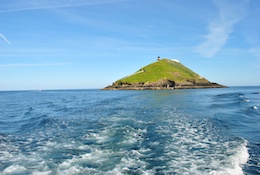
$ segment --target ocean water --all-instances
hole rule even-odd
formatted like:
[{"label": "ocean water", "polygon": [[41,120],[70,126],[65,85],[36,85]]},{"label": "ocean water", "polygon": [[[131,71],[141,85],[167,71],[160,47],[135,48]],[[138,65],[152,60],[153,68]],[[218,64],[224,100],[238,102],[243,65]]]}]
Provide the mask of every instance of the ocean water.
[{"label": "ocean water", "polygon": [[237,175],[248,174],[253,175],[260,174],[260,87],[232,87],[223,89],[205,89],[148,91],[112,91],[90,90],[46,91],[24,91],[0,92],[0,174],[9,175],[49,175],[96,174],[101,175],[106,174],[110,175],[121,174],[141,174],[212,175]]}]

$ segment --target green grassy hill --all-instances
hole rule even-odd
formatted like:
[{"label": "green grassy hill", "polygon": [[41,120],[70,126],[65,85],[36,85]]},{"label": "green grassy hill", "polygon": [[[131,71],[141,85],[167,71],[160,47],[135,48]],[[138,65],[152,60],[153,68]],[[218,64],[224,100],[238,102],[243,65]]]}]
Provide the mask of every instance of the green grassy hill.
[{"label": "green grassy hill", "polygon": [[150,83],[157,82],[163,79],[173,80],[176,84],[207,84],[210,82],[209,81],[202,77],[180,63],[178,62],[166,59],[161,60],[153,63],[146,66],[142,68],[138,71],[131,75],[123,78],[115,82],[116,85],[129,84],[129,85],[139,83]]}]

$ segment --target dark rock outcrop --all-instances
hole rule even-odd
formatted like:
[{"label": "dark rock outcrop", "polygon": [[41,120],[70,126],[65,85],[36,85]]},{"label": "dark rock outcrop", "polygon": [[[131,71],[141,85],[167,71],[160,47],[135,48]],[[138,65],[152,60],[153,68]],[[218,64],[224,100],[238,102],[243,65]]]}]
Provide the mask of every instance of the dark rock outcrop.
[{"label": "dark rock outcrop", "polygon": [[208,88],[224,88],[227,86],[220,85],[216,83],[211,83],[211,82],[206,84],[196,83],[194,82],[193,84],[192,82],[184,84],[177,84],[173,81],[168,79],[163,79],[156,82],[154,82],[148,83],[150,82],[144,83],[142,82],[133,84],[127,83],[113,83],[113,85],[105,87],[103,90],[162,90],[181,89],[189,89]]}]

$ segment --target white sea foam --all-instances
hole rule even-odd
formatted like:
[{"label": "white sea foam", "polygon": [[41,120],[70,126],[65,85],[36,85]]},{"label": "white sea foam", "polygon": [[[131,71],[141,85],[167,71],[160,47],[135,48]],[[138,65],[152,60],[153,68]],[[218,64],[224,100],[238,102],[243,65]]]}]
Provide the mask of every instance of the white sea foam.
[{"label": "white sea foam", "polygon": [[91,132],[84,135],[83,138],[85,140],[91,140],[101,144],[102,143],[104,143],[108,141],[109,139],[109,133],[105,133],[108,131],[103,131],[103,133],[95,133]]},{"label": "white sea foam", "polygon": [[52,173],[49,169],[49,171],[41,172],[37,172],[39,171],[32,172],[32,175],[50,175]]},{"label": "white sea foam", "polygon": [[74,166],[70,167],[66,169],[60,170],[58,169],[57,173],[60,175],[72,175],[82,173],[80,172],[84,169],[77,165]]},{"label": "white sea foam", "polygon": [[238,138],[234,138],[230,140],[225,138],[225,136],[218,135],[215,130],[216,130],[209,122],[205,121],[201,122],[196,121],[187,121],[188,117],[183,116],[179,119],[175,117],[174,120],[170,119],[168,121],[168,125],[162,126],[157,127],[157,132],[163,135],[168,135],[170,131],[176,130],[172,134],[172,141],[169,140],[164,146],[165,148],[165,155],[161,157],[163,161],[168,161],[168,168],[161,170],[166,174],[192,174],[199,175],[203,174],[226,175],[242,175],[243,173],[242,167],[247,161],[249,157],[248,151],[246,147],[246,141]]},{"label": "white sea foam", "polygon": [[[259,96],[244,94],[239,97],[240,93],[222,94],[215,99],[215,92],[201,95],[201,91],[185,91],[179,92],[162,92],[158,91],[154,92],[147,91],[139,92],[107,92],[75,93],[79,96],[73,99],[69,93],[36,94],[32,94],[32,99],[30,103],[21,98],[22,104],[9,108],[1,103],[1,107],[10,119],[10,124],[13,120],[12,115],[18,121],[17,115],[29,117],[29,113],[34,116],[31,121],[23,125],[19,123],[10,125],[17,127],[17,131],[21,128],[21,133],[2,129],[0,135],[0,174],[30,174],[34,175],[93,174],[101,175],[140,174],[172,174],[181,175],[185,174],[204,175],[224,175],[243,174],[243,169],[246,173],[252,171],[259,172],[253,168],[259,168],[258,157],[258,152],[249,145],[251,152],[250,162],[246,163],[249,157],[245,140],[234,136],[238,134],[249,134],[242,130],[238,132],[233,132],[234,126],[227,123],[232,119],[236,119],[238,128],[240,123],[252,126],[248,119],[252,119],[259,110]],[[209,117],[217,113],[227,114],[227,121],[219,116],[219,121]],[[241,114],[242,120],[235,116],[229,114],[237,114],[242,111],[246,112]],[[33,106],[33,110],[28,109],[27,105]],[[37,99],[39,95],[43,95],[41,100]],[[4,114],[2,119],[9,120]],[[18,101],[10,99],[12,103]],[[226,132],[225,128],[231,129]],[[200,97],[204,98],[197,101]]]},{"label": "white sea foam", "polygon": [[125,154],[125,156],[121,158],[120,162],[116,165],[114,169],[108,172],[110,174],[154,174],[153,170],[148,170],[147,167],[147,162],[143,161],[140,159],[143,155],[140,151],[134,150],[131,151]]},{"label": "white sea foam", "polygon": [[[10,150],[1,150],[5,158],[0,157],[0,159],[8,160],[8,158],[13,158],[13,165],[6,168],[3,172],[6,174],[13,174],[18,173],[23,174],[45,175],[54,173],[59,175],[68,174],[105,174],[110,175],[119,174],[190,174],[199,175],[203,174],[220,175],[226,175],[243,174],[242,168],[248,159],[248,153],[245,140],[237,138],[226,139],[218,134],[212,123],[206,120],[202,121],[197,120],[193,121],[187,116],[180,115],[164,119],[164,124],[156,125],[156,122],[147,124],[136,119],[119,119],[111,124],[109,119],[102,121],[103,127],[91,130],[87,130],[79,140],[73,138],[57,140],[53,137],[48,136],[49,133],[42,135],[36,139],[31,137],[25,141],[27,146],[36,140],[37,146],[37,152],[33,152],[29,154],[24,154],[20,152],[18,147],[10,144]],[[43,157],[51,157],[55,151],[67,158],[51,163]],[[157,126],[150,130],[146,129],[148,125]],[[2,147],[7,147],[7,145],[0,145]],[[156,140],[152,137],[157,135]],[[59,153],[60,150],[64,150],[63,152]],[[73,155],[73,151],[77,153]],[[7,144],[8,142],[0,144]]]},{"label": "white sea foam", "polygon": [[79,144],[78,149],[83,150],[89,150],[91,147],[88,145],[80,145]]},{"label": "white sea foam", "polygon": [[142,129],[138,128],[138,129],[129,128],[125,128],[123,129],[127,131],[126,132],[124,140],[123,139],[122,144],[133,144],[138,142],[142,142],[144,138],[143,137],[143,133],[144,135],[147,131],[146,129]]},{"label": "white sea foam", "polygon": [[[139,174],[152,174],[146,172],[151,172],[150,170],[146,170],[147,163],[139,159],[150,149],[142,148],[135,150],[127,150],[123,148],[126,146],[137,145],[142,142],[144,138],[143,136],[147,131],[146,129],[134,128],[128,125],[119,125],[120,122],[125,121],[125,119],[120,120],[118,118],[116,123],[113,125],[105,126],[97,131],[93,130],[89,130],[81,139],[89,141],[96,144],[86,145],[80,145],[76,147],[84,150],[88,150],[88,153],[85,153],[78,156],[75,156],[71,159],[66,160],[58,165],[57,170],[58,174],[77,174],[79,170],[80,173],[91,174],[109,174],[107,175],[122,174],[136,172]],[[118,137],[117,134],[121,134],[116,143],[110,143],[110,140]],[[87,163],[91,166],[89,167],[82,166]],[[100,145],[103,145],[101,150]]]},{"label": "white sea foam", "polygon": [[3,171],[3,173],[4,175],[13,174],[27,174],[28,172],[28,171],[24,166],[16,165],[12,165],[8,167]]},{"label": "white sea foam", "polygon": [[210,175],[242,175],[244,174],[242,168],[243,164],[244,164],[248,161],[249,155],[247,147],[246,149],[246,145],[245,143],[240,145],[234,150],[229,150],[229,152],[234,153],[231,155],[226,157],[228,158],[222,162],[215,162],[216,166],[220,167],[219,168],[218,170],[214,170],[210,172]]}]

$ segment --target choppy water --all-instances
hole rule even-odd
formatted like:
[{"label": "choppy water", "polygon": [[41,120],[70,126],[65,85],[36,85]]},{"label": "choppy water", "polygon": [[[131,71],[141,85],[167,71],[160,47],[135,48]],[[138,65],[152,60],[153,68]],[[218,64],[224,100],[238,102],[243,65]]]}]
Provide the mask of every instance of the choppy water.
[{"label": "choppy water", "polygon": [[225,89],[208,89],[149,91],[102,91],[98,90],[66,91],[42,91],[0,92],[0,174],[13,174],[17,175],[30,174],[48,174],[52,175],[57,174],[67,175],[76,174],[164,174],[221,175],[260,174],[260,87],[233,87]]}]

